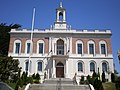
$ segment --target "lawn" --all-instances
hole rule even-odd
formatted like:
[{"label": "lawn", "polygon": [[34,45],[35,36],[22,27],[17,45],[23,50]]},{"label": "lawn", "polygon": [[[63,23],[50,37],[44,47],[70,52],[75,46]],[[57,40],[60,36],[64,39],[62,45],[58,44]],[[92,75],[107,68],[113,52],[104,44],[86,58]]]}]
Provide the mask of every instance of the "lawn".
[{"label": "lawn", "polygon": [[115,83],[107,82],[108,83],[103,83],[104,90],[116,90],[115,85]]}]

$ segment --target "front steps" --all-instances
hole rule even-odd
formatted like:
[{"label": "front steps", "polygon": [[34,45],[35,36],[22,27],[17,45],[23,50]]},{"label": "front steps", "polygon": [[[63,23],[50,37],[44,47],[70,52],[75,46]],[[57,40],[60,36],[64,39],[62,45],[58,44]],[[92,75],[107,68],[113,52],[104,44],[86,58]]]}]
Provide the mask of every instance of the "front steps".
[{"label": "front steps", "polygon": [[42,84],[34,84],[30,85],[30,86],[29,90],[90,90],[89,86],[87,85],[77,85],[72,81],[74,80],[69,79],[61,78],[63,79],[55,78],[57,79],[53,79],[45,80],[46,81]]}]

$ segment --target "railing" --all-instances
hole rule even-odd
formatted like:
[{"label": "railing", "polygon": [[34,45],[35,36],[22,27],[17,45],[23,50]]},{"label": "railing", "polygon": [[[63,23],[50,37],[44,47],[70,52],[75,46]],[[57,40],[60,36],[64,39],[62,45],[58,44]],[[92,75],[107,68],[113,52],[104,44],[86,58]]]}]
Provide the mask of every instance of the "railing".
[{"label": "railing", "polygon": [[57,82],[56,90],[62,90],[61,82],[61,78],[59,78],[59,80]]}]

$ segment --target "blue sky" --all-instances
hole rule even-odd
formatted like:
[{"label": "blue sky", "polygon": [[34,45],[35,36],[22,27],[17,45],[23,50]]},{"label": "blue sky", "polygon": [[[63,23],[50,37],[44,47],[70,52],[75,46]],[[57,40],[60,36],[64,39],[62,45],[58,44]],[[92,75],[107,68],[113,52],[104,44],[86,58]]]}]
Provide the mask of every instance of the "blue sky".
[{"label": "blue sky", "polygon": [[118,61],[117,54],[117,50],[120,49],[120,8],[120,0],[0,0],[0,23],[15,24],[17,23],[18,24],[22,25],[22,28],[31,28],[32,14],[33,7],[37,8],[36,9],[35,21],[35,25],[34,28],[42,28],[40,29],[49,28],[51,24],[52,25],[53,25],[56,18],[56,12],[55,10],[58,6],[59,8],[59,3],[61,2],[63,3],[63,7],[66,8],[67,12],[67,22],[75,29],[111,29],[113,35],[112,36],[112,44],[114,61],[116,70],[119,72],[119,76],[120,74],[120,65]]}]

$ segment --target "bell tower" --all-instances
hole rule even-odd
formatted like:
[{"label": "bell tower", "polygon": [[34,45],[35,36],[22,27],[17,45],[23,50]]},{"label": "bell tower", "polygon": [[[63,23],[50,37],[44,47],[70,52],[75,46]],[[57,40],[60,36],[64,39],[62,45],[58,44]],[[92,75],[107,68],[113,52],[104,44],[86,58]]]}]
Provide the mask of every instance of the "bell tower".
[{"label": "bell tower", "polygon": [[59,8],[56,9],[56,21],[54,23],[55,29],[67,29],[66,16],[66,9],[63,8],[62,3],[61,1],[60,4]]}]

